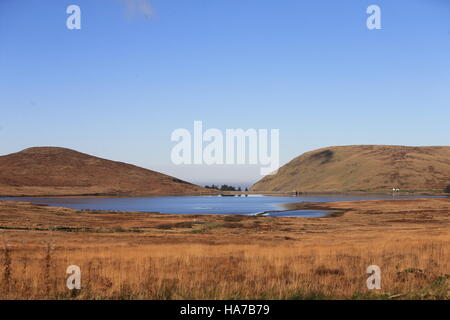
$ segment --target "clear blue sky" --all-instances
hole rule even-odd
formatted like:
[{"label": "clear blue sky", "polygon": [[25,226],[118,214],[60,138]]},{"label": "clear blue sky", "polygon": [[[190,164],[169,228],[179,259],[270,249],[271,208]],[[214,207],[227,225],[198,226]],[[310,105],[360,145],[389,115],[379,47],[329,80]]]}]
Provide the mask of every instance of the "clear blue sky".
[{"label": "clear blue sky", "polygon": [[[332,145],[365,144],[450,145],[450,2],[445,0],[308,0],[149,0],[153,15],[129,10],[131,0],[0,0],[0,154],[12,153],[31,146],[63,146],[106,158],[128,162],[174,175],[198,183],[251,183],[259,178],[257,169],[232,168],[178,167],[171,165],[170,151],[174,144],[169,138],[175,128],[192,128],[194,120],[203,120],[205,128],[279,128],[282,164],[305,151]],[[366,8],[373,3],[382,8],[382,30],[369,31],[366,27]],[[66,29],[66,7],[71,4],[80,5],[82,12],[82,30]]]}]

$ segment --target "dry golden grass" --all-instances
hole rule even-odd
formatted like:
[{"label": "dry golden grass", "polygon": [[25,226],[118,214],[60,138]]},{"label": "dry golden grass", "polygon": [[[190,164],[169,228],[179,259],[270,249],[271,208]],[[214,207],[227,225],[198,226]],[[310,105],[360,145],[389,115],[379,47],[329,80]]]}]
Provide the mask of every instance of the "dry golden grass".
[{"label": "dry golden grass", "polygon": [[[430,242],[424,239],[411,241],[407,245],[394,242],[375,242],[369,247],[364,245],[330,246],[312,246],[292,245],[288,246],[232,245],[211,246],[198,244],[190,245],[157,245],[86,248],[71,249],[59,248],[22,249],[14,248],[2,251],[3,283],[0,297],[4,299],[30,299],[69,298],[73,295],[65,286],[67,276],[64,272],[69,265],[76,264],[82,269],[82,289],[76,297],[80,299],[298,299],[321,298],[385,298],[402,293],[402,298],[440,299],[449,298],[445,279],[448,275],[450,254],[447,242],[436,241]],[[366,286],[366,268],[373,264],[379,265],[382,271],[382,291],[370,293]]]},{"label": "dry golden grass", "polygon": [[[0,220],[3,242],[0,252],[0,269],[1,275],[0,298],[7,299],[244,299],[366,299],[386,298],[399,299],[449,299],[450,257],[449,199],[430,199],[409,201],[372,201],[340,203],[321,205],[348,211],[342,215],[331,218],[291,218],[200,216],[165,216],[156,214],[81,212],[73,210],[4,202],[0,204]],[[77,264],[81,268],[82,288],[79,292],[71,292],[66,287],[66,267]],[[382,273],[382,290],[368,290],[366,286],[366,268],[374,264],[380,266]]]}]

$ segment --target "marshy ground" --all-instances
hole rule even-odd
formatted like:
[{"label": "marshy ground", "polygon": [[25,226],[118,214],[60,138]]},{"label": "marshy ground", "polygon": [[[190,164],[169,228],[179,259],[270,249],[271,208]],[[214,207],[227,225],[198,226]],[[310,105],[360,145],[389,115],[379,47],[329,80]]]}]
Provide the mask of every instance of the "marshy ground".
[{"label": "marshy ground", "polygon": [[[335,214],[322,218],[283,218],[258,216],[164,215],[158,213],[85,211],[42,206],[18,202],[0,201],[0,233],[2,242],[0,256],[0,298],[19,299],[75,298],[80,299],[376,299],[448,299],[450,279],[450,199],[442,198],[408,200],[382,200],[294,205],[293,209],[321,209],[334,210]],[[72,293],[66,286],[66,267],[77,264],[81,269],[82,289]],[[381,268],[382,290],[368,290],[366,284],[368,265],[377,265]]]}]

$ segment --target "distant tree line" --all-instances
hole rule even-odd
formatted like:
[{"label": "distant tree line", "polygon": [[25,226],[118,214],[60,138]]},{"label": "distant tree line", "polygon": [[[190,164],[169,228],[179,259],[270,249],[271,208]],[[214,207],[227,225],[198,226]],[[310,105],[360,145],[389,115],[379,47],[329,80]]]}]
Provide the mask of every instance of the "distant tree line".
[{"label": "distant tree line", "polygon": [[[242,191],[242,188],[240,187],[236,187],[238,188],[225,184],[221,185],[220,187],[213,184],[211,186],[207,185],[206,184],[205,188],[210,189],[212,189],[222,191]],[[245,191],[248,191],[248,188],[245,188]]]},{"label": "distant tree line", "polygon": [[444,190],[445,193],[450,193],[450,185],[448,185]]}]

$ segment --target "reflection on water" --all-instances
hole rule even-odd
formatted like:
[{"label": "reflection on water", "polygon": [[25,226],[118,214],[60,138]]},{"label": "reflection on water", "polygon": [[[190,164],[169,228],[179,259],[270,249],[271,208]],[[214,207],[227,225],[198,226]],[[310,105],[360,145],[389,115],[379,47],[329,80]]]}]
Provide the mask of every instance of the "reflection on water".
[{"label": "reflection on water", "polygon": [[[243,196],[230,197],[212,196],[168,197],[119,198],[0,198],[0,200],[9,200],[26,201],[38,204],[66,207],[80,210],[87,209],[94,210],[127,211],[158,212],[172,214],[234,214],[253,215],[268,212],[266,215],[282,217],[318,217],[322,216],[327,212],[321,211],[307,210],[285,211],[283,204],[303,202],[325,202],[366,200],[385,199],[392,199],[392,196],[386,195],[350,195],[308,196],[292,197],[282,196],[278,197],[274,196],[265,196],[251,195],[247,197]],[[413,196],[395,196],[396,199],[418,198]]]}]

